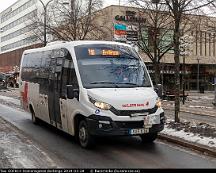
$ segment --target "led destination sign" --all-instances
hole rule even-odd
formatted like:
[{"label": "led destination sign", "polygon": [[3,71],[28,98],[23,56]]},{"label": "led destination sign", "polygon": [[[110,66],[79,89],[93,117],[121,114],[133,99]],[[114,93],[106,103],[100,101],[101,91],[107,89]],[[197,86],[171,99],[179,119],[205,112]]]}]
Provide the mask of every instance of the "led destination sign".
[{"label": "led destination sign", "polygon": [[119,56],[120,54],[120,52],[115,50],[103,49],[88,49],[88,54],[91,56]]}]

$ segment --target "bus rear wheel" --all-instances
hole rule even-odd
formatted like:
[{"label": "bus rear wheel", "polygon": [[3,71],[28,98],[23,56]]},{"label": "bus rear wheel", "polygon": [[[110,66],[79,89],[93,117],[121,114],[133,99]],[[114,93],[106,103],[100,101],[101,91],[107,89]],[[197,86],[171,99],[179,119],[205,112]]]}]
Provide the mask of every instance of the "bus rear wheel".
[{"label": "bus rear wheel", "polygon": [[155,139],[156,141],[156,139],[158,135],[158,133],[150,133],[146,134],[140,135],[141,138],[143,143],[152,143]]},{"label": "bus rear wheel", "polygon": [[33,124],[37,125],[39,123],[39,119],[35,116],[35,114],[33,110],[31,112],[32,120]]},{"label": "bus rear wheel", "polygon": [[85,120],[81,120],[79,124],[78,135],[79,142],[81,146],[81,147],[85,148],[89,148],[93,147],[94,143],[94,141],[93,136],[89,134],[87,122]]}]

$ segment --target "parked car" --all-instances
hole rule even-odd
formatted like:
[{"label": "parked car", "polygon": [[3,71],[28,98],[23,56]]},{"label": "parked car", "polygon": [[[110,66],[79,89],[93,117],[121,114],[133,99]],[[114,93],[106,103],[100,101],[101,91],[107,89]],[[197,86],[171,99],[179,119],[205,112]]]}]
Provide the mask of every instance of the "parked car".
[{"label": "parked car", "polygon": [[6,76],[6,82],[8,87],[14,87],[18,88],[19,87],[18,82],[19,72],[15,72],[11,73],[7,73]]},{"label": "parked car", "polygon": [[4,73],[0,73],[0,89],[3,88],[7,88],[6,79],[6,75]]}]

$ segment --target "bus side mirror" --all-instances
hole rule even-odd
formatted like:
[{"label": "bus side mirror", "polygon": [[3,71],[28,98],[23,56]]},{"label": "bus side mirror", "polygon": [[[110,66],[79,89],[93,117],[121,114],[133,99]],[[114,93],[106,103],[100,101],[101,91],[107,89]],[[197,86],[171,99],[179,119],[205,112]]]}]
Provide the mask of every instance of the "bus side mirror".
[{"label": "bus side mirror", "polygon": [[73,99],[74,97],[74,89],[72,85],[67,85],[67,98],[69,99]]},{"label": "bus side mirror", "polygon": [[154,88],[155,92],[157,93],[160,98],[162,98],[163,94],[163,88],[162,84],[157,84]]}]

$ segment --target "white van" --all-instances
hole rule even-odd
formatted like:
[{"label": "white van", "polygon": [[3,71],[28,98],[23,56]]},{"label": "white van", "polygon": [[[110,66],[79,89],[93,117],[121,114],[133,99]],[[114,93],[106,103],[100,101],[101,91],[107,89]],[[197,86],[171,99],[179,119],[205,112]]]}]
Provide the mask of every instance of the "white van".
[{"label": "white van", "polygon": [[164,127],[164,112],[161,106],[161,102],[153,87],[152,82],[148,73],[145,65],[135,50],[127,44],[104,41],[75,41],[71,42],[62,42],[54,43],[42,48],[33,49],[24,51],[21,62],[20,82],[21,102],[23,108],[31,113],[33,122],[36,123],[40,120],[44,121],[74,136],[78,139],[81,146],[85,148],[92,146],[95,136],[127,136],[138,135],[146,142],[151,142],[155,140],[158,134]]}]

